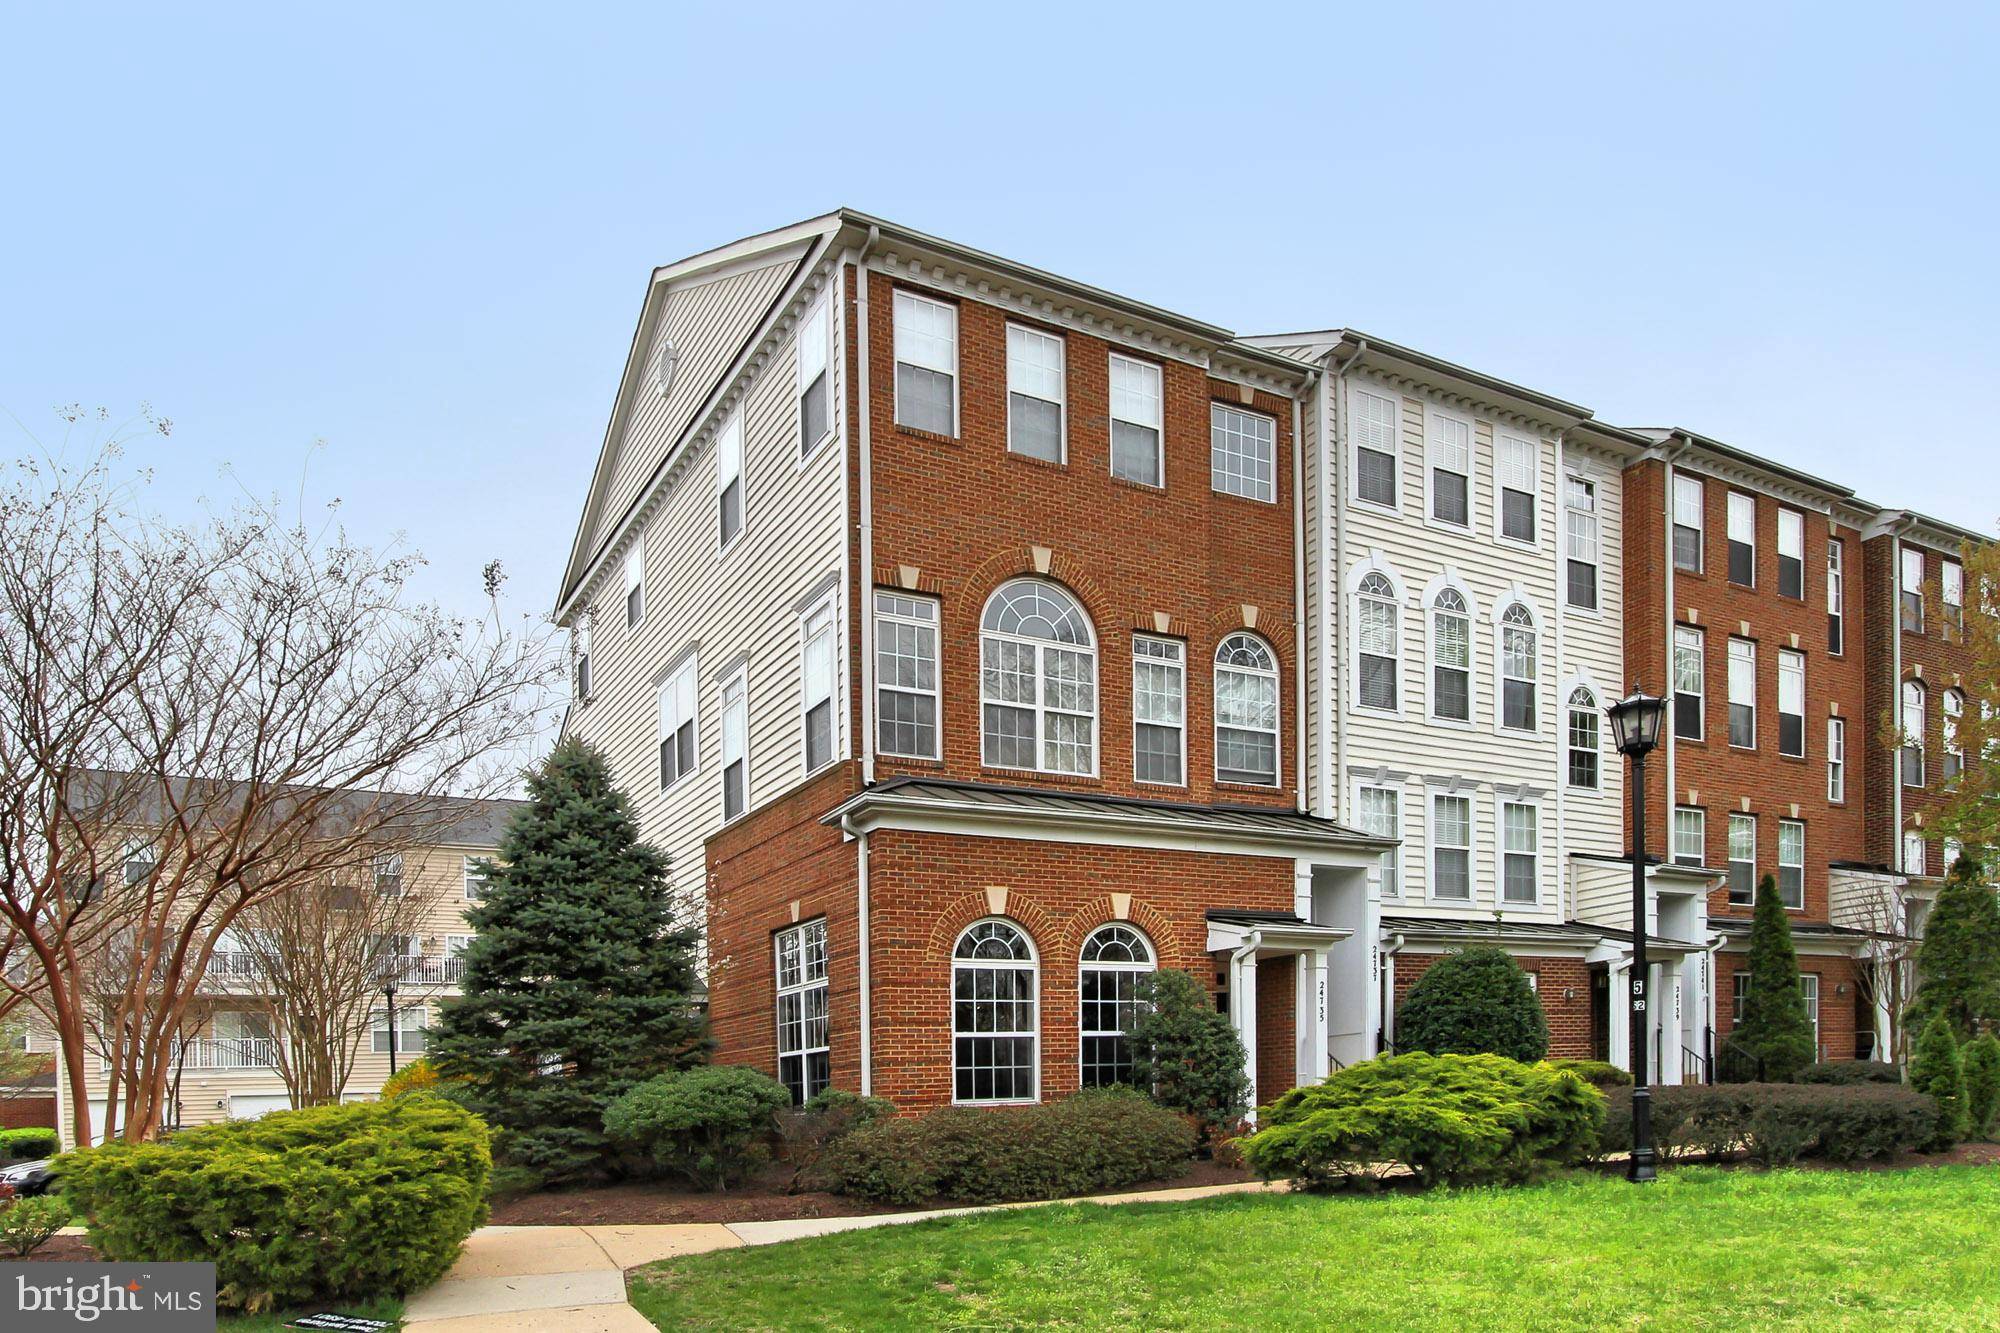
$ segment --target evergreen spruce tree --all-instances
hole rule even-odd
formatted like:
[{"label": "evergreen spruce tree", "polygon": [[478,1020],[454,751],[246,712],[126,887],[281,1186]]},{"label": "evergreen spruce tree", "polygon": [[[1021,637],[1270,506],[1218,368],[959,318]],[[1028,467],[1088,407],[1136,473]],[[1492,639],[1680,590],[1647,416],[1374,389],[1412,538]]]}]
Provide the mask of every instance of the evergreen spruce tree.
[{"label": "evergreen spruce tree", "polygon": [[2000,1022],[2000,901],[1975,857],[1963,855],[1953,864],[1923,927],[1923,938],[1916,953],[1914,994],[1907,1018],[1911,1030],[1922,1031],[1933,1017],[1941,1013],[1951,1021],[1958,1039],[1969,1040],[1985,1024]]},{"label": "evergreen spruce tree", "polygon": [[1788,919],[1773,876],[1765,875],[1759,884],[1750,936],[1748,986],[1742,1018],[1731,1033],[1730,1044],[1737,1057],[1732,1073],[1773,1082],[1787,1082],[1816,1059],[1811,1022],[1804,1003],[1797,960]]},{"label": "evergreen spruce tree", "polygon": [[1969,1136],[1981,1139],[1990,1138],[2000,1117],[2000,1038],[1989,1032],[1978,1037],[1963,1049],[1962,1060],[1967,1099]]},{"label": "evergreen spruce tree", "polygon": [[1933,1098],[1938,1106],[1937,1128],[1932,1139],[1921,1148],[1925,1151],[1943,1152],[1965,1139],[1969,1126],[1965,1079],[1953,1024],[1945,1014],[1935,1014],[1926,1025],[1916,1045],[1910,1069],[1910,1087]]},{"label": "evergreen spruce tree", "polygon": [[629,802],[613,785],[603,756],[580,741],[564,740],[528,775],[529,804],[509,825],[488,875],[486,897],[467,914],[476,934],[465,952],[461,995],[445,1002],[428,1054],[454,1097],[489,1121],[500,1160],[548,1183],[604,1174],[617,1164],[601,1122],[607,1104],[640,1081],[699,1062],[707,1047],[704,1021],[696,1003],[695,936],[672,921],[666,856],[640,840]]}]

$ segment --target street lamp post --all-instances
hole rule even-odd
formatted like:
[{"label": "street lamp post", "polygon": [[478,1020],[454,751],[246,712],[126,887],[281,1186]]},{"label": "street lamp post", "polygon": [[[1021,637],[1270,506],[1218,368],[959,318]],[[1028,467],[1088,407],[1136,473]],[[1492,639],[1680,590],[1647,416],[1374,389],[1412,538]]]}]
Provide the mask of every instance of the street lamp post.
[{"label": "street lamp post", "polygon": [[1646,695],[1636,685],[1631,694],[1611,705],[1608,712],[1618,750],[1631,761],[1632,861],[1632,922],[1633,950],[1629,992],[1629,1045],[1633,1079],[1632,1123],[1633,1143],[1627,1170],[1628,1181],[1645,1184],[1655,1178],[1655,1155],[1650,1122],[1648,964],[1645,881],[1646,859],[1645,792],[1645,757],[1659,742],[1666,706],[1665,699]]},{"label": "street lamp post", "polygon": [[397,1019],[395,999],[396,993],[396,985],[393,974],[385,983],[383,990],[387,1003],[387,1012],[389,1069],[392,1076],[397,1072]]}]

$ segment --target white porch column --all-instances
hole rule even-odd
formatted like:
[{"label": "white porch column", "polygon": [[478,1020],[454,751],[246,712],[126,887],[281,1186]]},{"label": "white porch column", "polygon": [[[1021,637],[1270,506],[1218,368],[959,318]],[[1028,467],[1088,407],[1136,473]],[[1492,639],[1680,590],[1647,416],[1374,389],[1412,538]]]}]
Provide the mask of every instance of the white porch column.
[{"label": "white porch column", "polygon": [[1316,948],[1296,955],[1297,1001],[1295,1027],[1297,1046],[1295,1076],[1300,1086],[1321,1082],[1330,1071],[1328,1019],[1330,948]]},{"label": "white porch column", "polygon": [[1250,1087],[1250,1118],[1254,1119],[1254,1110],[1259,1100],[1257,1081],[1257,978],[1256,943],[1254,937],[1251,942],[1231,953],[1229,966],[1230,1018],[1242,1042],[1245,1053],[1245,1071]]}]

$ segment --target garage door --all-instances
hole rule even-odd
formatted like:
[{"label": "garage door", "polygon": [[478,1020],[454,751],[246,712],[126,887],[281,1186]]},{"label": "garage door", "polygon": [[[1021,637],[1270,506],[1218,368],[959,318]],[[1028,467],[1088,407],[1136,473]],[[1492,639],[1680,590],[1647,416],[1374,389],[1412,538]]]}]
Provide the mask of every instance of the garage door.
[{"label": "garage door", "polygon": [[292,1109],[289,1096],[285,1094],[231,1094],[229,1098],[229,1115],[232,1120],[254,1119],[272,1112]]}]

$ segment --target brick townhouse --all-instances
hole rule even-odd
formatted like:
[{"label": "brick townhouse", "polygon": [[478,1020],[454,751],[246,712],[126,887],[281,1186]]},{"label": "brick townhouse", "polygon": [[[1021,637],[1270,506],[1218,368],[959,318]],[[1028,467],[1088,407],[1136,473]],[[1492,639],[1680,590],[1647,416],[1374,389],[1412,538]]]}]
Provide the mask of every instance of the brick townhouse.
[{"label": "brick townhouse", "polygon": [[[1252,338],[845,209],[687,258],[651,275],[556,611],[573,636],[576,692],[566,727],[603,748],[704,924],[718,1058],[768,1069],[802,1098],[830,1084],[890,1097],[903,1107],[1033,1101],[1121,1077],[1136,978],[1161,966],[1193,971],[1242,1033],[1259,1100],[1394,1043],[1396,1002],[1443,953],[1482,940],[1506,947],[1535,978],[1560,1054],[1630,1060],[1620,1011],[1632,950],[1624,773],[1602,711],[1633,682],[1692,695],[1652,780],[1647,912],[1657,1080],[1707,1076],[1744,941],[1743,877],[1771,869],[1789,894],[1826,1054],[1851,1058],[1883,1020],[1858,998],[1868,957],[1852,903],[1911,895],[1896,852],[1932,789],[1906,786],[1887,815],[1867,716],[1920,680],[1936,768],[1953,665],[1943,633],[1957,531],[1870,507],[1838,487],[1687,432],[1622,430],[1570,403],[1352,330]],[[1922,548],[1928,619],[1889,666],[1876,639],[1910,549]]]}]

